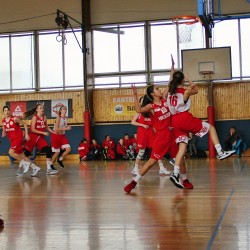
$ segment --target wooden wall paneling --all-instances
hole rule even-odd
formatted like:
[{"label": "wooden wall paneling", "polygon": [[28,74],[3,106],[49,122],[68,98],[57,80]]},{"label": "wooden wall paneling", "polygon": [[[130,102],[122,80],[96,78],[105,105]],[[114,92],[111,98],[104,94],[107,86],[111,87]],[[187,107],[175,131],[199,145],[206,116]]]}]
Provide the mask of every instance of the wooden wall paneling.
[{"label": "wooden wall paneling", "polygon": [[216,119],[220,120],[237,119],[241,120],[246,119],[250,119],[250,107],[249,109],[250,103],[250,90],[249,83],[227,83],[223,84],[215,84],[214,87],[214,102],[216,106]]}]

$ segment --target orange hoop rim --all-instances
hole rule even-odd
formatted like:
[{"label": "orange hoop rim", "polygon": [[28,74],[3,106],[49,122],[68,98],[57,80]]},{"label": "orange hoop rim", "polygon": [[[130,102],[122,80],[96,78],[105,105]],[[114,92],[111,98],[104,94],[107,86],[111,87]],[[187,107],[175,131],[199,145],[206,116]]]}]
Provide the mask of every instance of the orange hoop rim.
[{"label": "orange hoop rim", "polygon": [[199,17],[195,16],[176,16],[172,18],[172,21],[177,24],[182,24],[191,25],[200,21]]}]

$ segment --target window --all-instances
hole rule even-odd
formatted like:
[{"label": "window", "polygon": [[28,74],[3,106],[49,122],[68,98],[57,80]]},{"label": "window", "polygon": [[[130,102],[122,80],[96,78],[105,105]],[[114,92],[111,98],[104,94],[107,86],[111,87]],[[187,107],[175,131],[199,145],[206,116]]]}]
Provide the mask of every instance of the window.
[{"label": "window", "polygon": [[0,37],[0,59],[1,63],[0,72],[0,91],[10,90],[11,86],[10,81],[10,53],[9,44],[10,38],[8,37]]},{"label": "window", "polygon": [[12,61],[12,88],[13,90],[22,89],[32,89],[35,87],[34,80],[34,50],[33,35],[24,35],[26,36],[21,36],[11,37],[11,50],[12,58],[11,63]]},{"label": "window", "polygon": [[124,33],[120,35],[121,55],[120,54],[121,62],[121,71],[132,71],[145,70],[145,43],[144,26],[140,27],[136,27],[122,28],[121,29]]},{"label": "window", "polygon": [[118,62],[118,35],[113,33],[98,31],[94,31],[93,33],[94,49],[94,72],[96,73],[113,72],[118,72],[119,67]]},{"label": "window", "polygon": [[83,68],[83,62],[82,41],[82,37],[81,32],[75,32],[76,38],[75,37],[73,33],[68,33],[65,35],[67,40],[67,44],[64,46],[65,54],[65,87],[80,86],[84,87],[82,86],[84,85],[83,80],[84,69]]},{"label": "window", "polygon": [[241,35],[241,43],[242,61],[242,75],[248,77],[249,79],[250,75],[250,56],[249,37],[248,37],[250,33],[250,19],[242,19],[241,21],[240,19]]},{"label": "window", "polygon": [[238,24],[238,20],[225,20],[227,21],[222,21],[215,24],[215,26],[213,30],[213,47],[220,47],[231,46],[231,51],[232,71],[232,77],[240,77],[240,70],[239,49],[239,37]]},{"label": "window", "polygon": [[40,88],[44,88],[61,87],[63,86],[63,75],[62,46],[62,42],[57,42],[57,35],[59,34],[40,34],[39,37],[39,47],[40,69]]}]

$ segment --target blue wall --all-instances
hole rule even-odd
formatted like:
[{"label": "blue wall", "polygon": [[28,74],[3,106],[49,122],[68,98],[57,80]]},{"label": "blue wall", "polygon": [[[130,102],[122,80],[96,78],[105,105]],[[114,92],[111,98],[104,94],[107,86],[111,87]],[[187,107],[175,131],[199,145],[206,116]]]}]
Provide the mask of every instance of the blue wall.
[{"label": "blue wall", "polygon": [[[101,144],[104,139],[105,135],[109,135],[115,140],[116,144],[120,138],[124,136],[125,133],[127,133],[132,137],[136,131],[137,127],[130,124],[105,124],[103,125],[94,125],[93,130],[93,135],[96,140]],[[240,134],[246,142],[249,147],[250,145],[250,120],[232,120],[228,121],[217,121],[215,125],[221,144],[224,149],[224,142],[231,126],[235,126]],[[66,133],[71,145],[73,154],[77,154],[77,148],[80,141],[84,136],[84,129],[82,125],[77,126],[73,126],[71,131],[67,131]],[[208,150],[208,137],[207,135],[202,138],[197,138],[197,148],[203,150]],[[0,154],[7,153],[9,148],[9,143],[7,138],[2,138],[0,148]],[[50,138],[47,138],[48,143]]]}]

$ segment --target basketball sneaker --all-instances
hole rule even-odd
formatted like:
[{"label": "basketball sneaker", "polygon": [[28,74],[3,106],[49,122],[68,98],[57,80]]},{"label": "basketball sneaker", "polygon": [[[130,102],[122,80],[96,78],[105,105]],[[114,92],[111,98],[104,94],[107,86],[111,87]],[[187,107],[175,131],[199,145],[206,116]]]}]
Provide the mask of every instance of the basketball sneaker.
[{"label": "basketball sneaker", "polygon": [[30,163],[24,160],[21,160],[19,164],[19,169],[22,169],[24,175],[25,174],[27,173],[29,169]]},{"label": "basketball sneaker", "polygon": [[33,166],[32,168],[31,177],[35,177],[41,169],[41,168],[37,166]]},{"label": "basketball sneaker", "polygon": [[182,189],[183,188],[184,188],[183,184],[179,181],[179,173],[177,176],[173,173],[170,177],[170,179],[175,186]]},{"label": "basketball sneaker", "polygon": [[172,174],[171,173],[171,171],[169,171],[165,168],[161,169],[160,168],[159,174],[160,176],[164,176]]},{"label": "basketball sneaker", "polygon": [[50,168],[55,171],[56,171],[58,170],[54,167],[53,163],[51,166],[50,164]]},{"label": "basketball sneaker", "polygon": [[64,165],[62,161],[61,160],[60,161],[58,157],[57,161],[61,168],[64,168]]},{"label": "basketball sneaker", "polygon": [[192,183],[190,183],[188,179],[184,179],[186,180],[183,180],[183,185],[185,189],[193,189],[193,187]]},{"label": "basketball sneaker", "polygon": [[49,175],[53,175],[58,174],[58,171],[56,170],[51,169],[47,169],[46,174]]},{"label": "basketball sneaker", "polygon": [[235,150],[227,151],[221,150],[219,154],[218,153],[218,157],[221,161],[222,160],[230,156],[235,153]]},{"label": "basketball sneaker", "polygon": [[128,185],[124,187],[124,191],[127,193],[130,193],[132,190],[133,189],[136,187],[137,183],[137,181],[136,183],[133,179]]}]

